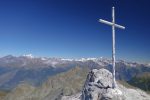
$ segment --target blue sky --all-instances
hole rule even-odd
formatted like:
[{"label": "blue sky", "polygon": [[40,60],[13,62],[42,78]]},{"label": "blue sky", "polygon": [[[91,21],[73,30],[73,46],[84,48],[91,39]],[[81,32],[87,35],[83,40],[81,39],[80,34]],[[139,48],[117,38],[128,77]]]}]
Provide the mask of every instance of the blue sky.
[{"label": "blue sky", "polygon": [[111,56],[112,40],[111,27],[100,23],[99,24],[98,19],[102,18],[111,21],[111,7],[114,6],[116,7],[116,23],[126,26],[126,30],[116,29],[116,55],[117,59],[122,59],[135,61],[146,62],[150,62],[150,27],[149,29],[150,23],[150,5],[149,7],[150,1],[148,0],[139,0],[141,1],[133,0],[71,0],[1,0],[0,3],[0,56],[4,56],[9,54],[16,55],[21,55],[31,53],[36,56],[61,57],[70,58],[93,57],[101,57],[101,56],[110,58]]}]

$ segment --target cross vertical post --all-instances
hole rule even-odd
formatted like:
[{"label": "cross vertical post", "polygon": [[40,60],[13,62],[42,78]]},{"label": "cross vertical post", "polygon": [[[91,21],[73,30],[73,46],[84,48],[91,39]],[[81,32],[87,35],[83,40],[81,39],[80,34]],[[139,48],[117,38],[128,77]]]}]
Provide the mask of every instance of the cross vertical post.
[{"label": "cross vertical post", "polygon": [[112,22],[107,21],[102,19],[99,19],[99,22],[112,26],[112,59],[113,73],[112,71],[113,76],[113,80],[112,87],[114,88],[118,87],[117,86],[115,78],[115,58],[116,60],[115,55],[115,28],[125,29],[125,27],[117,24],[115,22],[115,7],[112,7]]},{"label": "cross vertical post", "polygon": [[112,45],[113,43],[112,48],[112,58],[113,72],[113,83],[112,85],[115,89],[116,87],[117,83],[116,85],[115,74],[115,10],[114,9],[116,8],[112,7],[112,24],[113,22],[112,29]]}]

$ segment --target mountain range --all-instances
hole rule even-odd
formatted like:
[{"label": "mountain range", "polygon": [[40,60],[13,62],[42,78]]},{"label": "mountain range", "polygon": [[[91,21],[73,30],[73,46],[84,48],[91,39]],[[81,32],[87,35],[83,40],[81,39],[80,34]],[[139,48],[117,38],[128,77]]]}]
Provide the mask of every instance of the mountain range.
[{"label": "mountain range", "polygon": [[[31,54],[29,55],[18,56],[18,57],[10,55],[6,56],[0,58],[0,90],[2,90],[9,91],[13,89],[17,86],[22,83],[27,83],[31,85],[36,87],[39,86],[45,82],[49,77],[57,75],[58,73],[65,72],[77,66],[83,68],[92,69],[97,68],[95,69],[105,68],[111,71],[112,70],[111,59],[103,58],[104,57],[96,58],[91,58],[71,59],[58,58],[38,57],[33,57]],[[147,64],[142,64],[134,62],[129,62],[121,60],[118,60],[116,63],[116,78],[120,80],[123,80],[128,81],[135,76],[146,72],[150,72],[150,66]]]}]

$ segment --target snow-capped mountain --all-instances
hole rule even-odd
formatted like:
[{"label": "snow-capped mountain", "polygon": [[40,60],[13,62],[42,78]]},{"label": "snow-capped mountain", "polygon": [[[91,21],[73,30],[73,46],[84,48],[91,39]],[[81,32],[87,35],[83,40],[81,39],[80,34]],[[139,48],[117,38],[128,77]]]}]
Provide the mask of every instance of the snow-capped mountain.
[{"label": "snow-capped mountain", "polygon": [[149,63],[146,65],[150,67],[150,63]]},{"label": "snow-capped mountain", "polygon": [[[28,55],[18,56],[18,57],[10,55],[3,57],[0,58],[0,89],[8,89],[8,90],[15,87],[16,86],[21,82],[24,81],[33,85],[38,85],[42,83],[44,81],[50,76],[55,75],[62,72],[66,71],[73,68],[77,66],[83,68],[93,69],[96,68],[96,69],[105,68],[111,71],[112,70],[111,59],[103,58],[105,57],[93,58],[88,58],[74,59],[56,58],[40,57],[36,57],[30,54]],[[141,73],[142,75],[142,72],[150,72],[150,68],[149,66],[145,64],[141,64],[133,62],[129,62],[121,60],[118,60],[116,63],[116,75],[117,79],[125,80],[129,80],[130,79],[136,75]]]},{"label": "snow-capped mountain", "polygon": [[[55,67],[61,67],[58,65],[62,64],[75,63],[75,62],[80,63],[85,63],[89,61],[95,62],[96,63],[100,65],[101,66],[106,66],[111,65],[112,62],[111,59],[103,58],[104,57],[94,58],[89,58],[73,59],[57,58],[40,57],[35,57],[31,54],[26,54],[28,55],[18,56],[18,57],[10,55],[3,57],[0,58],[0,66],[15,67],[25,67],[23,68],[29,67],[33,68],[46,67],[50,66]],[[119,60],[115,62],[118,63],[123,63],[128,66],[133,67],[139,66],[140,65],[144,65],[136,62],[128,62],[123,60]],[[149,64],[144,64],[145,66],[149,66]]]}]

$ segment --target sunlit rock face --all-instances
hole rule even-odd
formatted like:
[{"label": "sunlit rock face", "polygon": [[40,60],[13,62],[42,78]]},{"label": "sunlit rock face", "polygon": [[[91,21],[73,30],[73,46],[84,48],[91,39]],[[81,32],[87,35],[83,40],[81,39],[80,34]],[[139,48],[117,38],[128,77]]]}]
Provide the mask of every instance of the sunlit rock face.
[{"label": "sunlit rock face", "polygon": [[82,94],[81,99],[84,100],[121,100],[123,99],[122,92],[118,89],[117,88],[115,89],[112,88],[112,76],[111,72],[107,71],[109,70],[104,69],[96,70],[98,69],[94,69],[90,72],[89,73],[87,77],[87,80],[86,80],[84,88]]}]

